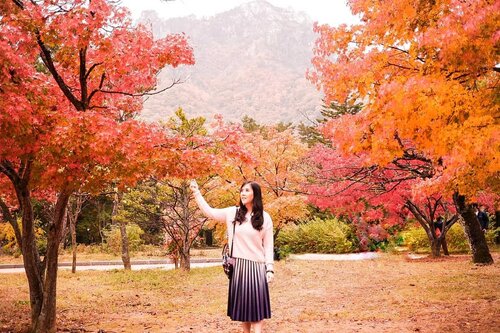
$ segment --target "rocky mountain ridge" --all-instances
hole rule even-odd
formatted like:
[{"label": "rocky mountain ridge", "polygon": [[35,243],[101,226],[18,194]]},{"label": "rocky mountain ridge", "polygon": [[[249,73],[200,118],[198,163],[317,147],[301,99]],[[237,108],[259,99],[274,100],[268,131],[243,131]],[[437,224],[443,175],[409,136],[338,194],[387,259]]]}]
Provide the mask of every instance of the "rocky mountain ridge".
[{"label": "rocky mountain ridge", "polygon": [[143,12],[140,19],[141,23],[150,25],[156,37],[162,37],[169,33],[184,33],[189,37],[195,53],[196,62],[194,66],[163,70],[159,75],[160,81],[159,88],[169,85],[175,78],[179,78],[184,82],[161,94],[152,96],[147,99],[142,117],[152,121],[168,119],[181,106],[189,116],[204,116],[210,121],[214,114],[222,114],[225,120],[238,121],[245,115],[251,116],[261,123],[275,123],[281,121],[289,121],[297,123],[305,120],[304,114],[314,117],[319,111],[321,104],[321,95],[305,77],[307,69],[311,67],[310,63],[315,36],[312,30],[313,22],[304,14],[273,6],[266,1],[256,0],[209,18],[199,19],[193,16],[163,20],[153,11]]}]

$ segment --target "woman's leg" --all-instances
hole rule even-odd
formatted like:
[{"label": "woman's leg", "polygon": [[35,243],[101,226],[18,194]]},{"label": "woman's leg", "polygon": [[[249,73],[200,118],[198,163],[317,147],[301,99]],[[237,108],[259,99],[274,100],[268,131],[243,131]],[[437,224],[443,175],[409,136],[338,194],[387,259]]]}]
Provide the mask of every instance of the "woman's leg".
[{"label": "woman's leg", "polygon": [[257,322],[253,322],[252,324],[254,328],[254,333],[262,333],[263,324],[263,320]]},{"label": "woman's leg", "polygon": [[242,326],[243,330],[244,333],[250,333],[251,331],[251,323],[249,322],[242,322]]}]

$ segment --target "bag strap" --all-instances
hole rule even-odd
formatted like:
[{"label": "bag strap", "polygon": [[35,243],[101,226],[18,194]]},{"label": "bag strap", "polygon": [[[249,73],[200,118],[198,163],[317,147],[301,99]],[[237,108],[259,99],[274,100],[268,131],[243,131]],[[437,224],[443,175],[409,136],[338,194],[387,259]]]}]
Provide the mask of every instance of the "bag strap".
[{"label": "bag strap", "polygon": [[238,211],[238,207],[236,210],[235,217],[233,223],[233,233],[230,252],[230,257],[232,257],[233,249],[234,239],[236,224],[236,219]]}]

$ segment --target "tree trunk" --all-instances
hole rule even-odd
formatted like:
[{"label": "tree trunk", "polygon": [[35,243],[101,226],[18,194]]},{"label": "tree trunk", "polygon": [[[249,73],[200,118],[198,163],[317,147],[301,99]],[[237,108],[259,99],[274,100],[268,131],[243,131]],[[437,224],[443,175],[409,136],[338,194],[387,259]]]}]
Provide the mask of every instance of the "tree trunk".
[{"label": "tree trunk", "polygon": [[175,248],[172,253],[171,257],[174,262],[174,268],[177,269],[179,268],[179,252],[178,248]]},{"label": "tree trunk", "polygon": [[[75,193],[70,200],[67,211],[67,217],[69,228],[64,229],[66,230],[69,229],[71,237],[72,253],[72,273],[76,273],[76,256],[77,252],[76,235],[76,227],[77,221],[82,209],[83,204],[87,199],[87,195],[79,193]],[[63,237],[66,238],[65,234]]]},{"label": "tree trunk", "polygon": [[116,217],[122,201],[123,193],[119,192],[117,188],[113,200],[112,221],[113,225],[114,224],[118,223],[120,231],[121,239],[121,255],[125,270],[131,270],[130,256],[129,251],[129,245],[128,236],[126,230],[126,223],[120,221],[116,221]]},{"label": "tree trunk", "polygon": [[19,201],[22,208],[22,236],[23,240],[21,250],[23,257],[23,261],[29,287],[31,311],[31,323],[30,332],[36,332],[36,324],[40,315],[44,297],[43,270],[43,266],[40,259],[36,245],[36,240],[33,227],[34,218],[33,209],[31,202],[30,193],[27,188],[16,189]]},{"label": "tree trunk", "polygon": [[443,237],[441,242],[442,246],[443,252],[444,255],[449,256],[449,253],[447,245],[446,237]]},{"label": "tree trunk", "polygon": [[22,230],[10,214],[8,208],[2,200],[0,205],[5,215],[9,218],[14,229],[17,240],[21,250],[25,272],[28,281],[31,310],[31,319],[30,332],[36,332],[36,324],[41,312],[44,299],[44,283],[43,279],[44,273],[44,264],[42,264],[36,244],[36,239],[34,227],[34,218],[33,209],[29,187],[29,182],[31,175],[32,160],[29,157],[21,161],[20,174],[14,169],[11,162],[7,160],[0,160],[0,171],[9,178],[15,191],[22,220]]},{"label": "tree trunk", "polygon": [[105,222],[103,218],[103,212],[105,208],[103,203],[97,198],[95,199],[95,204],[97,212],[98,222],[98,231],[100,236],[101,248],[104,244],[105,240],[104,230]]},{"label": "tree trunk", "polygon": [[441,239],[440,237],[435,237],[437,238],[429,239],[431,244],[431,249],[432,257],[436,258],[441,256],[440,252],[442,244]]},{"label": "tree trunk", "polygon": [[131,270],[131,265],[129,251],[129,245],[128,238],[126,230],[126,224],[124,223],[119,223],[120,228],[121,240],[121,255],[125,270]]},{"label": "tree trunk", "polygon": [[180,253],[180,268],[183,270],[189,271],[190,269],[190,257],[189,248],[187,248],[187,250],[185,245]]},{"label": "tree trunk", "polygon": [[459,213],[462,217],[464,226],[465,233],[469,241],[474,263],[483,264],[493,264],[493,259],[488,248],[484,233],[481,229],[480,225],[472,205],[466,203],[466,197],[457,193],[454,193],[454,201]]},{"label": "tree trunk", "polygon": [[173,258],[174,262],[174,269],[176,269],[176,271],[179,267],[179,260],[178,256],[177,256]]},{"label": "tree trunk", "polygon": [[412,214],[423,228],[427,234],[431,249],[431,256],[434,258],[440,257],[441,239],[436,236],[433,220],[428,217],[425,214],[416,204],[409,200],[407,200],[406,205]]},{"label": "tree trunk", "polygon": [[61,233],[61,244],[63,249],[66,249],[66,244],[65,240],[70,232],[70,220],[68,215],[67,213],[65,217],[64,228]]},{"label": "tree trunk", "polygon": [[46,263],[46,271],[44,284],[43,301],[39,317],[37,318],[33,332],[47,332],[51,333],[56,332],[56,291],[57,283],[58,261],[58,252],[64,226],[64,222],[66,213],[66,209],[70,194],[64,193],[60,193],[56,203],[53,220],[49,227],[46,258],[44,260]]},{"label": "tree trunk", "polygon": [[76,234],[76,222],[73,218],[69,218],[69,226],[71,235],[72,251],[72,273],[76,273],[76,261],[77,253]]},{"label": "tree trunk", "polygon": [[38,333],[49,333],[56,332],[56,296],[58,253],[65,222],[66,209],[70,193],[62,190],[57,199],[52,220],[49,226],[47,244],[47,252],[42,263],[36,244],[34,224],[34,216],[29,187],[29,182],[31,175],[31,159],[22,162],[22,177],[15,172],[8,161],[0,161],[0,171],[9,177],[15,190],[22,216],[22,232],[16,232],[17,222],[13,224],[18,239],[23,257],[24,266],[29,288],[31,311],[31,323],[29,332]]},{"label": "tree trunk", "polygon": [[[190,231],[191,227],[190,218],[189,202],[190,198],[189,186],[187,181],[183,181],[181,184],[182,210],[182,218],[183,216],[182,225],[183,233],[180,244],[180,266],[181,270],[190,271],[190,248],[191,244],[190,239]],[[195,238],[198,236],[194,236]]]}]

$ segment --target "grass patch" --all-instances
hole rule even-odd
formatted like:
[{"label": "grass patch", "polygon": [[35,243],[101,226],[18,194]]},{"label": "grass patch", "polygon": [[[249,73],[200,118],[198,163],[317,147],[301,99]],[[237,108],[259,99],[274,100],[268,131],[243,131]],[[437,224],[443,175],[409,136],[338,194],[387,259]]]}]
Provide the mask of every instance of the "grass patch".
[{"label": "grass patch", "polygon": [[[103,252],[102,246],[97,245],[89,246],[79,245],[77,249],[77,262],[96,261],[121,261],[121,254],[116,254]],[[145,260],[170,259],[162,247],[144,246],[145,250],[140,251],[130,252],[131,260]],[[220,258],[222,250],[221,248],[215,248],[192,248],[190,252],[192,258]],[[5,254],[0,252],[0,264],[23,264],[22,256],[16,256]],[[72,262],[72,252],[71,248],[60,251],[58,262]]]}]

